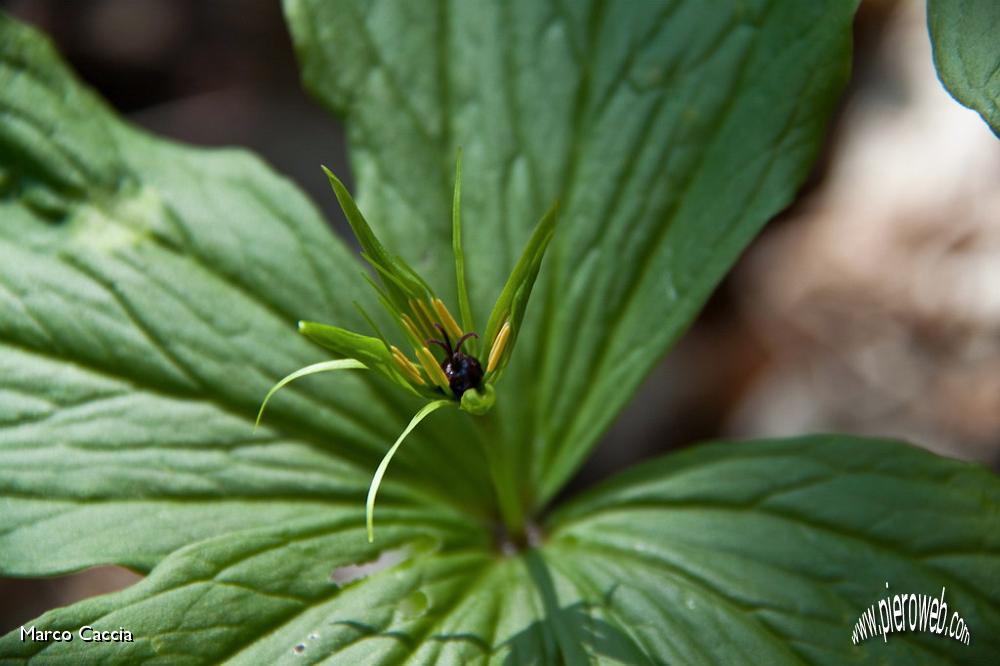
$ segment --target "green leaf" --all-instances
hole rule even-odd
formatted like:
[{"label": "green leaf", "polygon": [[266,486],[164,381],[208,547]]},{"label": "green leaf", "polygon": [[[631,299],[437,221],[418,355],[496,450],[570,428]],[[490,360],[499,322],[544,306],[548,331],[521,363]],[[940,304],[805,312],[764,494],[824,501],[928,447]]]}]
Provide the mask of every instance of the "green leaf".
[{"label": "green leaf", "polygon": [[934,61],[940,79],[951,95],[962,104],[978,112],[997,136],[1000,136],[1000,18],[1000,4],[992,0],[928,0],[927,11]]},{"label": "green leaf", "polygon": [[[770,664],[931,663],[996,664],[1000,644],[1000,481],[982,467],[945,460],[905,445],[886,441],[827,436],[787,440],[707,445],[646,464],[573,501],[544,525],[543,545],[515,556],[497,557],[480,531],[429,510],[380,507],[378,549],[364,541],[362,525],[330,516],[312,516],[209,539],[170,555],[149,577],[125,591],[51,612],[35,621],[36,627],[76,630],[83,625],[133,631],[134,643],[87,645],[88,660],[121,663],[157,659],[178,663],[467,663]],[[916,630],[852,644],[851,631],[861,612],[884,596],[888,580],[890,593],[941,595],[971,628],[970,645]],[[0,640],[0,654],[19,663],[73,661],[80,644],[21,642],[17,631]],[[383,569],[366,576],[354,565],[374,561]]]},{"label": "green leaf", "polygon": [[398,249],[446,302],[455,302],[451,235],[452,177],[456,150],[463,147],[462,198],[466,275],[475,320],[484,322],[538,217],[558,199],[561,220],[519,335],[517,353],[498,388],[497,406],[509,423],[501,446],[515,459],[522,498],[535,508],[544,505],[573,473],[648,372],[692,320],[712,290],[764,223],[791,201],[817,153],[826,120],[848,75],[854,1],[728,1],[706,5],[693,1],[540,3],[530,0],[435,3],[372,3],[361,0],[285,0],[285,8],[307,85],[320,100],[346,117],[359,206],[386,246]]},{"label": "green leaf", "polygon": [[[297,319],[314,316],[362,330],[366,324],[350,301],[370,295],[358,263],[296,188],[242,150],[196,150],[157,140],[124,125],[68,73],[46,40],[30,29],[0,15],[0,310],[0,402],[0,574],[49,575],[112,562],[147,571],[173,550],[209,536],[316,515],[350,516],[362,529],[367,482],[384,453],[422,401],[409,398],[373,373],[340,373],[298,380],[271,400],[265,425],[254,434],[254,417],[270,386],[289,372],[330,357],[294,331]],[[488,514],[493,501],[481,454],[466,443],[476,435],[463,416],[447,414],[419,429],[396,460],[382,490],[384,504],[436,501],[442,513]]]},{"label": "green leaf", "polygon": [[[490,531],[494,501],[469,417],[451,409],[415,429],[379,492],[379,543],[367,544],[361,502],[369,474],[418,405],[369,372],[305,378],[274,398],[266,434],[250,437],[258,402],[277,376],[327,357],[293,330],[293,321],[313,315],[358,330],[368,323],[349,303],[366,290],[357,265],[296,190],[243,152],[182,149],[124,127],[69,76],[48,45],[30,30],[0,18],[0,307],[0,365],[5,409],[0,426],[0,571],[9,575],[49,574],[112,562],[150,572],[143,581],[122,592],[52,611],[34,622],[40,629],[130,629],[134,643],[86,645],[86,659],[93,662],[260,663],[338,660],[348,663],[695,663],[996,662],[1000,647],[1000,486],[992,473],[894,443],[836,437],[707,446],[645,465],[559,508],[532,531],[526,551]],[[835,3],[738,4],[706,14],[698,3],[612,3],[549,8],[529,2],[454,4],[447,16],[403,4],[332,4],[343,24],[313,23],[318,45],[338,44],[335,90],[349,110],[366,214],[443,293],[455,289],[449,256],[450,148],[456,136],[479,126],[483,134],[467,144],[468,274],[473,309],[485,314],[545,203],[563,194],[562,224],[538,283],[540,291],[504,385],[502,436],[484,443],[524,485],[515,495],[539,506],[558,489],[656,356],[675,337],[753,232],[790,197],[814,151],[820,126],[843,74],[850,7]],[[916,632],[851,645],[851,626],[888,583],[893,591],[935,594],[941,586],[974,635],[971,646]],[[21,642],[18,631],[0,639],[3,660],[78,663],[80,644]],[[289,4],[301,43],[303,3]],[[443,49],[464,55],[420,68]],[[376,103],[395,100],[396,126]],[[371,337],[360,343],[376,355],[385,343]],[[393,137],[406,159],[386,159]]]},{"label": "green leaf", "polygon": [[[707,445],[646,464],[577,499],[554,516],[548,555],[579,589],[606,599],[605,614],[651,655],[671,663],[997,663],[1000,646],[1000,479],[980,466],[945,460],[893,442],[831,435],[784,440]],[[915,631],[852,644],[851,633],[862,611],[888,594],[939,594],[944,586],[949,607],[966,620],[973,638],[968,646],[942,636]]]}]

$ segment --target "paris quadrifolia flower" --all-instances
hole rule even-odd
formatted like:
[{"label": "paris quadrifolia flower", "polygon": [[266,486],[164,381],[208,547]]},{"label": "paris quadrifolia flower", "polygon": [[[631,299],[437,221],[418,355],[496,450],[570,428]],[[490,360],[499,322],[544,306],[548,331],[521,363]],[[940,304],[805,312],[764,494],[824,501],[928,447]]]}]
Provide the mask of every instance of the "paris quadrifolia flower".
[{"label": "paris quadrifolia flower", "polygon": [[456,169],[452,216],[453,244],[460,322],[426,282],[398,255],[390,254],[377,238],[345,187],[334,174],[323,166],[340,205],[362,249],[362,257],[374,268],[375,279],[366,276],[381,304],[399,331],[392,337],[385,335],[366,312],[362,311],[376,337],[313,321],[299,321],[298,332],[331,351],[338,358],[301,368],[280,380],[265,396],[257,418],[258,425],[269,400],[280,389],[295,379],[322,372],[351,369],[376,371],[406,392],[427,400],[386,453],[372,479],[366,503],[368,539],[373,541],[373,516],[376,493],[392,457],[409,434],[425,417],[443,407],[456,407],[476,417],[489,413],[496,400],[495,386],[511,358],[527,304],[546,249],[552,237],[556,215],[555,205],[541,218],[496,301],[486,326],[481,332],[474,325],[465,279],[461,231],[461,156]]}]

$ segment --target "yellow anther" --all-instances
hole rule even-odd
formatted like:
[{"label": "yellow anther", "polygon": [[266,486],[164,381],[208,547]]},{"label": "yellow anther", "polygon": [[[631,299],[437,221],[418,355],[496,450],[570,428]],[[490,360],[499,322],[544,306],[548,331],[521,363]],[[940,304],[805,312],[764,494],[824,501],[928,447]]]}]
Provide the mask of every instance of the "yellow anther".
[{"label": "yellow anther", "polygon": [[408,315],[402,313],[401,318],[402,322],[407,331],[412,337],[412,342],[415,344],[420,344],[425,340],[425,336],[420,335],[417,325],[414,322]]},{"label": "yellow anther", "polygon": [[489,353],[487,367],[487,372],[492,372],[496,367],[505,348],[511,332],[511,327],[509,321],[505,322],[494,340]]},{"label": "yellow anther", "polygon": [[392,345],[391,350],[395,362],[401,371],[412,381],[417,384],[422,386],[426,384],[417,367],[396,347]]},{"label": "yellow anther", "polygon": [[439,298],[432,299],[432,305],[435,311],[438,315],[443,326],[456,342],[464,333],[445,305]]},{"label": "yellow anther", "polygon": [[448,380],[446,376],[431,352],[427,347],[420,347],[415,350],[418,359],[424,371],[433,383],[450,393],[450,388]]},{"label": "yellow anther", "polygon": [[411,308],[418,314],[421,321],[427,328],[430,334],[426,337],[438,336],[438,332],[433,324],[436,319],[432,313],[430,308],[424,300],[420,299],[414,300],[410,299]]}]

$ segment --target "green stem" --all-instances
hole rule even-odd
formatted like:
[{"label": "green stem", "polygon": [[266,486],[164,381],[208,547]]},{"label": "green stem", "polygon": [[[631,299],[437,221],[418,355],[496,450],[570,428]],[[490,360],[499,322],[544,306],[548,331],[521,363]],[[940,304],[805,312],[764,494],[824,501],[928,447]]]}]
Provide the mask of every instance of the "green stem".
[{"label": "green stem", "polygon": [[519,485],[511,458],[505,454],[503,446],[504,439],[501,435],[501,423],[495,406],[488,414],[473,418],[477,425],[497,498],[503,523],[510,537],[516,540],[520,538],[524,531],[525,520],[524,509],[518,491]]}]

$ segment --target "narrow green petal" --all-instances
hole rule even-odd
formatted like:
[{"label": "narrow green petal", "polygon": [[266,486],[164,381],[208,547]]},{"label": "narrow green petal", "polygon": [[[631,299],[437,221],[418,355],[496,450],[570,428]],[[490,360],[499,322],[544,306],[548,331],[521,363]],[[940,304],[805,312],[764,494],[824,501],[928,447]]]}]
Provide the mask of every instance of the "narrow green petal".
[{"label": "narrow green petal", "polygon": [[367,369],[366,365],[354,359],[339,359],[314,364],[304,367],[288,375],[282,379],[269,390],[262,403],[255,422],[254,429],[258,427],[267,404],[272,396],[279,390],[292,381],[305,376],[330,371],[348,369]]},{"label": "narrow green petal", "polygon": [[373,519],[376,495],[388,466],[392,458],[404,440],[423,419],[435,411],[443,407],[455,404],[450,400],[438,400],[427,404],[418,411],[387,453],[382,460],[374,475],[368,492],[366,504],[366,518],[368,541],[373,543],[374,537]]},{"label": "narrow green petal", "polygon": [[470,301],[468,294],[464,268],[464,253],[461,232],[461,193],[462,171],[462,154],[460,149],[457,158],[453,203],[453,252],[455,260],[455,266],[460,314],[462,321],[462,327],[464,331],[475,331]]}]

